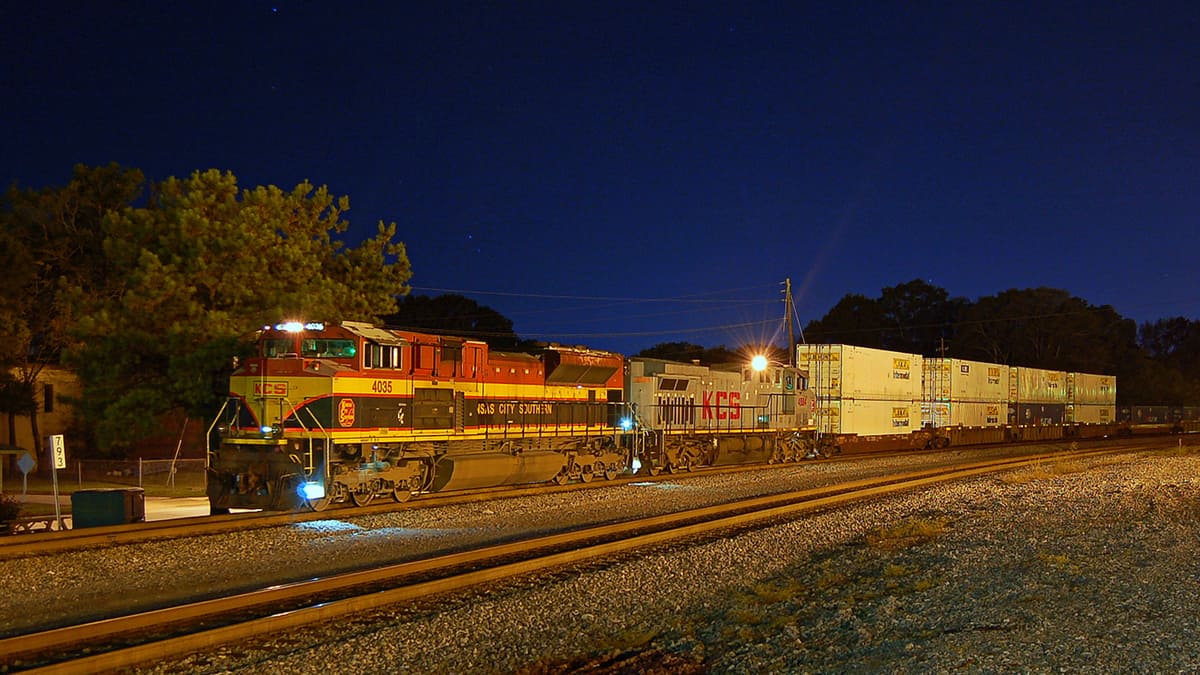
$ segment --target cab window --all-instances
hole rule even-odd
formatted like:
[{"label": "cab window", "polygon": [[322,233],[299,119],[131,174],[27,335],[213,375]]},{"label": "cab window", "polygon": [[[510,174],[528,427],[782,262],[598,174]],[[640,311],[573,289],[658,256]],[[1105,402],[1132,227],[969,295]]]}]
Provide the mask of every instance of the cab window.
[{"label": "cab window", "polygon": [[346,339],[319,339],[312,338],[303,340],[301,355],[306,358],[353,358],[357,352],[355,341]]},{"label": "cab window", "polygon": [[273,358],[296,357],[294,341],[290,339],[266,339],[263,343],[263,356],[266,358]]},{"label": "cab window", "polygon": [[381,345],[373,343],[367,343],[364,349],[364,367],[369,368],[380,368],[397,369],[401,367],[401,352],[400,348],[395,346]]}]

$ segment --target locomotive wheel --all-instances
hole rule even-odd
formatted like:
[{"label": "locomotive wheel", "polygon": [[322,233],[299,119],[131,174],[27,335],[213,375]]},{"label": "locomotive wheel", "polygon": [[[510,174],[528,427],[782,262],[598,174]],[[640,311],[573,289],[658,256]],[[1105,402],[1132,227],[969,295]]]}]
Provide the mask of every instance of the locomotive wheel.
[{"label": "locomotive wheel", "polygon": [[406,486],[399,486],[393,487],[392,496],[395,502],[402,503],[408,501],[412,498],[413,495],[411,490]]},{"label": "locomotive wheel", "polygon": [[639,472],[651,477],[659,475],[660,468],[656,465],[650,463],[646,463]]},{"label": "locomotive wheel", "polygon": [[315,512],[320,512],[326,510],[330,504],[330,500],[327,496],[322,498],[306,500],[310,509]]},{"label": "locomotive wheel", "polygon": [[569,482],[569,478],[568,474],[564,471],[556,475],[554,479],[555,483],[559,485],[564,485]]},{"label": "locomotive wheel", "polygon": [[357,506],[362,507],[368,505],[372,500],[374,496],[374,492],[366,492],[364,493],[357,490],[350,492],[352,502]]},{"label": "locomotive wheel", "polygon": [[593,479],[594,475],[590,467],[585,467],[583,471],[581,471],[580,478],[581,482],[586,483],[590,482]]},{"label": "locomotive wheel", "polygon": [[604,475],[605,479],[611,481],[616,479],[619,474],[618,470],[614,468],[610,468],[604,471]]}]

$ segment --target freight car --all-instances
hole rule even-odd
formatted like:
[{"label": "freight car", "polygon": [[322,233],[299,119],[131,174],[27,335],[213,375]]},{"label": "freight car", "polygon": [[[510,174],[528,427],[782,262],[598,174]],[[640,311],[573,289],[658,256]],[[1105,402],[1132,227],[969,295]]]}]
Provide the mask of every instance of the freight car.
[{"label": "freight car", "polygon": [[807,374],[818,403],[815,427],[823,445],[837,449],[874,450],[990,443],[1019,440],[1048,440],[1116,434],[1115,411],[1116,381],[1114,377],[918,355],[846,345],[802,344],[796,348],[798,366]]},{"label": "freight car", "polygon": [[1168,433],[1200,433],[1200,407],[1190,406],[1140,405],[1122,406],[1117,410],[1117,420],[1121,427],[1121,432],[1126,435]]}]

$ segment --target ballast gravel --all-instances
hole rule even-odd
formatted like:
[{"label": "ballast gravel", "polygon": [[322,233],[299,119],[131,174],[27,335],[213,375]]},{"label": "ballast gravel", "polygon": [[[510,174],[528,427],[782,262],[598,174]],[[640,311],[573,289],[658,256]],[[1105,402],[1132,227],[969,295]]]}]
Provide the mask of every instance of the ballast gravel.
[{"label": "ballast gravel", "polygon": [[[0,580],[0,637],[134,611],[139,611],[355,569],[405,561],[525,537],[548,534],[582,526],[662,514],[761,495],[837,483],[912,469],[932,462],[949,463],[962,459],[952,454],[865,458],[850,462],[810,462],[735,474],[696,474],[574,492],[549,492],[532,496],[456,506],[437,507],[353,517],[331,510],[327,519],[297,522],[290,526],[231,532],[216,535],[78,551],[44,557],[6,560]],[[985,455],[1031,454],[1046,447],[988,448]]]},{"label": "ballast gravel", "polygon": [[[503,584],[463,596],[446,597],[271,639],[254,640],[144,669],[154,673],[235,672],[323,673],[334,669],[364,673],[416,672],[461,673],[656,672],[662,673],[865,672],[1200,672],[1200,450],[1184,448],[1107,460],[1088,460],[935,487],[733,534]],[[292,562],[341,538],[354,539],[363,529],[328,531],[292,552]],[[224,538],[214,538],[205,562],[218,567],[217,542],[233,560],[243,552]],[[753,484],[774,479],[765,471],[711,478]],[[575,494],[581,508],[592,509],[615,498]],[[153,555],[181,555],[144,545],[137,554],[149,565]],[[485,509],[511,509],[516,519],[532,517],[520,506],[495,503]],[[711,489],[688,478],[678,491]]]}]

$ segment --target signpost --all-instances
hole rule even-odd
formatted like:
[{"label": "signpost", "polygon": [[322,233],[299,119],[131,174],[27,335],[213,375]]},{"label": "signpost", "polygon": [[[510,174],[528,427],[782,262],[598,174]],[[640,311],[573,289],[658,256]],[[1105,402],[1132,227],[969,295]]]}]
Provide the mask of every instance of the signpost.
[{"label": "signpost", "polygon": [[4,444],[0,444],[0,494],[3,494],[3,467],[9,460],[9,456],[16,457],[17,467],[26,475],[23,481],[22,497],[21,499],[24,503],[27,490],[27,474],[34,470],[37,465],[36,459],[27,451],[20,447]]},{"label": "signpost", "polygon": [[18,466],[23,475],[22,496],[22,502],[25,501],[27,494],[27,480],[28,474],[36,468],[36,462],[31,454],[23,452],[18,460]]},{"label": "signpost", "polygon": [[60,434],[50,435],[48,445],[52,460],[52,478],[56,520],[61,524],[61,508],[59,502],[59,494],[57,476],[57,470],[67,468],[64,436]]}]

